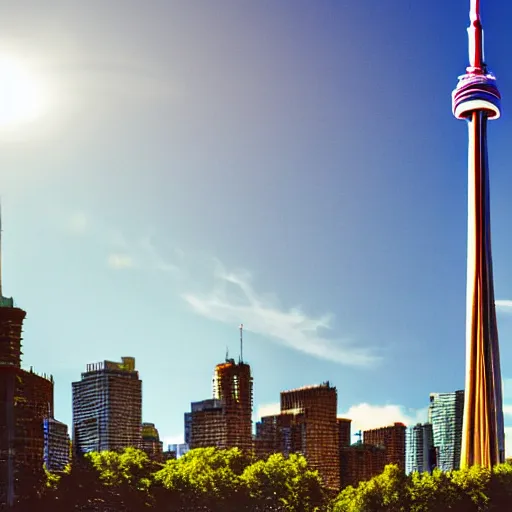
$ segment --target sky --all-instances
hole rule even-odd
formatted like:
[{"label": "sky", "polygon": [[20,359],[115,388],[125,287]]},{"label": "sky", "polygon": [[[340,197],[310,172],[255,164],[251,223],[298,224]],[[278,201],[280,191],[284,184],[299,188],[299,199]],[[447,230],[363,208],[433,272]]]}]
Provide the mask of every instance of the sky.
[{"label": "sky", "polygon": [[[30,0],[0,3],[0,79],[0,192],[2,204],[2,291],[28,312],[24,326],[23,367],[55,376],[55,418],[72,425],[71,382],[79,380],[88,363],[134,356],[143,384],[143,420],[155,423],[165,443],[183,439],[183,415],[192,402],[211,397],[213,368],[228,354],[239,357],[239,324],[244,323],[244,358],[251,366],[254,379],[254,419],[275,410],[280,391],[328,381],[337,387],[339,415],[352,418],[354,430],[403,421],[410,424],[425,420],[430,394],[464,388],[467,183],[467,127],[451,115],[451,93],[467,64],[468,1],[439,2],[356,0],[260,0],[256,2],[189,0],[122,1]],[[509,29],[512,4],[486,1],[483,6],[487,62],[498,78],[503,100],[503,117],[489,127],[493,252],[507,430],[512,454],[512,312],[511,163],[512,33]]]}]

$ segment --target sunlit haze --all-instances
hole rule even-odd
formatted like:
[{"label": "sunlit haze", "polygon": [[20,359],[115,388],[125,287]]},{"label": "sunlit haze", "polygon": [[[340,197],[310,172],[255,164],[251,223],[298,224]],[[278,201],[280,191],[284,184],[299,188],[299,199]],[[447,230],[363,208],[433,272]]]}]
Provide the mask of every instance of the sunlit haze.
[{"label": "sunlit haze", "polygon": [[36,77],[31,75],[29,70],[24,67],[22,63],[8,57],[0,56],[0,129],[30,122],[35,120],[44,113],[47,107],[47,93],[44,89],[44,84],[39,81]]}]

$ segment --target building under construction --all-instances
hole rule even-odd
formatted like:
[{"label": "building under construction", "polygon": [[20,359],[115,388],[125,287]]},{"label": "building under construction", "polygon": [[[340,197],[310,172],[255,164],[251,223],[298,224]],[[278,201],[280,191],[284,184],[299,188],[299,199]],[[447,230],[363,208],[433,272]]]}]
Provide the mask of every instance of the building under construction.
[{"label": "building under construction", "polygon": [[21,368],[21,355],[22,328],[26,312],[20,308],[16,307],[12,298],[4,297],[2,293],[2,283],[0,274],[0,508],[13,506],[19,496],[26,495],[44,475],[43,466],[45,441],[43,427],[44,418],[53,417],[53,379],[38,375],[31,370],[27,371]]},{"label": "building under construction", "polygon": [[337,421],[337,390],[327,382],[321,385],[304,387],[293,390],[281,392],[281,414],[273,416],[263,417],[257,425],[256,446],[258,456],[264,457],[272,453],[280,452],[286,455],[290,453],[300,453],[305,456],[311,468],[318,470],[326,486],[331,489],[339,489],[340,483],[339,460],[339,439],[340,433]]},{"label": "building under construction", "polygon": [[191,403],[191,412],[185,414],[185,438],[191,449],[202,447],[216,447],[222,449],[237,447],[244,451],[249,452],[253,451],[252,426],[253,383],[250,366],[241,360],[238,364],[232,359],[227,359],[224,363],[218,364],[215,368],[213,382],[213,399]]},{"label": "building under construction", "polygon": [[22,324],[26,314],[23,310],[14,306],[13,299],[0,296],[0,504],[13,505],[17,497],[25,494],[25,489],[29,489],[43,476],[44,442],[43,419],[53,415],[53,379],[38,375],[31,371],[21,370],[21,342]]},{"label": "building under construction", "polygon": [[127,447],[141,448],[142,383],[135,368],[135,357],[123,357],[121,362],[106,361],[87,365],[87,371],[83,373],[81,381],[72,383],[73,406],[73,444],[75,453],[79,456],[91,451],[115,450],[121,450]]}]

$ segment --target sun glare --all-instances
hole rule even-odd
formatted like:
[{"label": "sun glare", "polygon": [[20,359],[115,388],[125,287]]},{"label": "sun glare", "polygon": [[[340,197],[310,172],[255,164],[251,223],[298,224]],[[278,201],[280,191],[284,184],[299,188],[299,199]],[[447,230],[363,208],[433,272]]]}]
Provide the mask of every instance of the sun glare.
[{"label": "sun glare", "polygon": [[42,84],[24,67],[22,63],[12,59],[0,56],[0,128],[14,127],[18,125],[29,123],[35,120],[44,113],[46,106],[46,100]]}]

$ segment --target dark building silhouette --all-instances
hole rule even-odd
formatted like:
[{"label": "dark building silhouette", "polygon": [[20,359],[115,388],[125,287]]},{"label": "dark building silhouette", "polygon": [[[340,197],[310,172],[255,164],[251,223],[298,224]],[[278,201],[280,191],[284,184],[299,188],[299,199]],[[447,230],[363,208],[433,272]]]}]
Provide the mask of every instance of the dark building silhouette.
[{"label": "dark building silhouette", "polygon": [[185,414],[185,442],[192,448],[213,446],[221,449],[235,447],[245,451],[252,451],[253,447],[252,430],[252,405],[253,397],[252,393],[253,381],[251,374],[250,366],[242,361],[237,364],[233,359],[227,359],[225,363],[218,364],[215,369],[213,382],[214,390],[214,398],[191,404],[191,412]]},{"label": "dark building silhouette", "polygon": [[131,357],[123,357],[121,362],[106,361],[99,363],[87,365],[87,371],[83,373],[81,381],[72,383],[73,406],[73,444],[75,453],[79,456],[91,451],[111,450],[116,451],[129,447],[141,448],[142,400],[142,383],[135,368],[135,359]]},{"label": "dark building silhouette", "polygon": [[394,425],[365,431],[363,433],[363,440],[364,444],[384,447],[386,451],[386,464],[396,464],[401,470],[405,472],[406,443],[406,426],[402,423],[394,423]]}]

